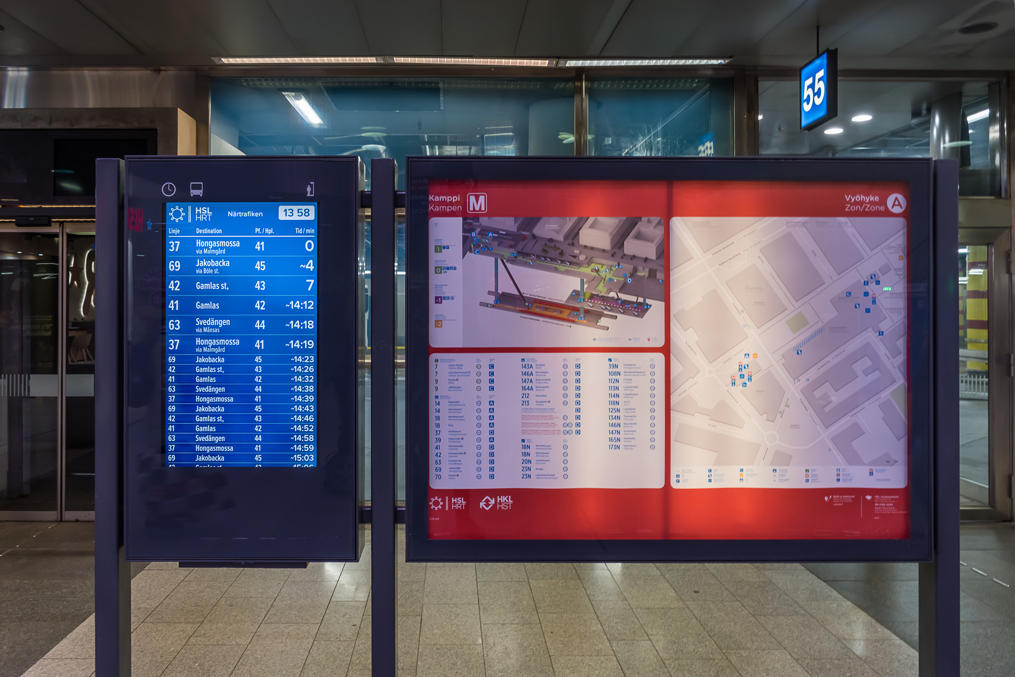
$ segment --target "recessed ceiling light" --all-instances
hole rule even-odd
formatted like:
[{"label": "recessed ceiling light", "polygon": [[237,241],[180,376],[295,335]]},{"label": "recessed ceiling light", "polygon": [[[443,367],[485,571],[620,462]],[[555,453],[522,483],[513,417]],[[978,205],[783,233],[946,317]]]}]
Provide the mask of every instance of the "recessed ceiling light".
[{"label": "recessed ceiling light", "polygon": [[380,57],[217,57],[214,61],[229,66],[253,66],[297,64],[376,64],[381,63]]},{"label": "recessed ceiling light", "polygon": [[306,98],[304,94],[296,92],[282,92],[282,94],[305,121],[312,126],[321,126],[324,124],[322,118]]},{"label": "recessed ceiling light", "polygon": [[757,117],[757,118],[759,121],[763,119],[764,118],[763,114],[761,114],[759,113]]},{"label": "recessed ceiling light", "polygon": [[555,60],[551,59],[509,58],[443,57],[415,56],[395,56],[390,59],[391,63],[402,64],[435,65],[495,66],[536,67],[549,67],[555,65]]},{"label": "recessed ceiling light", "polygon": [[874,117],[870,114],[864,113],[854,115],[850,120],[855,123],[862,123],[871,121]]},{"label": "recessed ceiling light", "polygon": [[843,133],[844,129],[840,127],[830,127],[823,130],[825,135],[838,135]]},{"label": "recessed ceiling light", "polygon": [[988,117],[990,113],[989,108],[978,111],[967,116],[967,122],[971,124],[980,120],[982,120]]},{"label": "recessed ceiling light", "polygon": [[732,59],[728,57],[720,58],[672,58],[650,59],[568,59],[563,63],[567,67],[614,67],[647,66],[695,66],[722,65],[728,63]]}]

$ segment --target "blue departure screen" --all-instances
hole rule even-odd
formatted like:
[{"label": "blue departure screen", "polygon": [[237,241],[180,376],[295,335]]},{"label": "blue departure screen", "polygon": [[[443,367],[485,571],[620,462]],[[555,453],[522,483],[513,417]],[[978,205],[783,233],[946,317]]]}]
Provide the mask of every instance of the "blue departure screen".
[{"label": "blue departure screen", "polygon": [[167,203],[165,207],[165,464],[169,467],[317,467],[317,207],[316,203],[240,202]]}]

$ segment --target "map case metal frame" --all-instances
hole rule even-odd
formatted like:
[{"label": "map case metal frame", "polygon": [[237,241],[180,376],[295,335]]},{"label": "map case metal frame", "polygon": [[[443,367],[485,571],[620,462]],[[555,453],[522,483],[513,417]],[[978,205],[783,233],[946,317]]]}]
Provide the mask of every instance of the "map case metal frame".
[{"label": "map case metal frame", "polygon": [[[767,158],[730,159],[622,158],[409,158],[407,208],[406,433],[407,559],[414,561],[923,561],[932,560],[935,499],[934,464],[940,453],[949,458],[955,441],[941,424],[957,416],[952,393],[938,392],[952,381],[948,369],[956,369],[955,356],[948,352],[951,341],[937,340],[934,329],[955,312],[954,269],[940,263],[949,260],[939,250],[955,240],[958,216],[946,208],[952,186],[937,187],[936,176],[945,163],[923,160],[805,159]],[[909,537],[901,539],[628,539],[487,539],[461,540],[433,539],[428,536],[429,420],[429,182],[443,180],[474,181],[654,181],[905,182],[909,188],[908,278],[909,432]]]}]

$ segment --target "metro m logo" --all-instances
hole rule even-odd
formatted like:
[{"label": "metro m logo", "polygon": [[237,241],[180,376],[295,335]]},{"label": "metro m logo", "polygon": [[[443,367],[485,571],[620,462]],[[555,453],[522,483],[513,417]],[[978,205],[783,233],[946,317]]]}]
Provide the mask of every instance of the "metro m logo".
[{"label": "metro m logo", "polygon": [[466,212],[472,214],[483,213],[487,212],[487,193],[468,193],[466,203]]}]

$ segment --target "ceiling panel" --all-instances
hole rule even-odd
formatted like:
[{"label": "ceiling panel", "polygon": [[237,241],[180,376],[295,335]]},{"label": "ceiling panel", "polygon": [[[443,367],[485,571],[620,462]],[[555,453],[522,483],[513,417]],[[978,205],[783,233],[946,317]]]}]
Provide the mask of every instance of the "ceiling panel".
[{"label": "ceiling panel", "polygon": [[51,42],[59,53],[87,55],[130,55],[139,53],[135,48],[76,0],[50,0],[44,3],[37,0],[4,0],[3,5],[5,11],[33,31]]},{"label": "ceiling panel", "polygon": [[6,30],[0,31],[0,56],[26,56],[60,54],[67,53],[61,46],[48,40],[12,16],[0,10],[0,25],[4,26]]},{"label": "ceiling panel", "polygon": [[444,53],[450,55],[513,56],[527,0],[504,0],[494,3],[484,3],[473,0],[443,0],[442,27]]},{"label": "ceiling panel", "polygon": [[337,55],[365,55],[370,53],[357,8],[353,0],[268,0],[269,5],[276,15],[283,30],[298,48],[295,53],[318,56]]},{"label": "ceiling panel", "polygon": [[357,0],[356,3],[371,55],[412,55],[443,54],[441,27],[441,3],[437,0]]},{"label": "ceiling panel", "polygon": [[[716,56],[731,56],[750,52],[752,46],[787,18],[797,12],[807,13],[805,0],[768,0],[746,3],[735,0],[710,0],[704,3],[709,12],[688,38],[677,45],[678,54],[696,54]],[[736,21],[730,21],[730,17],[736,17]],[[709,28],[721,26],[720,30]]]},{"label": "ceiling panel", "polygon": [[708,12],[708,3],[697,0],[633,0],[603,49],[603,56],[678,56],[677,47],[691,36]]},{"label": "ceiling panel", "polygon": [[612,0],[557,0],[551,1],[529,0],[514,55],[521,56],[580,56],[589,55],[589,50],[613,4]]}]

